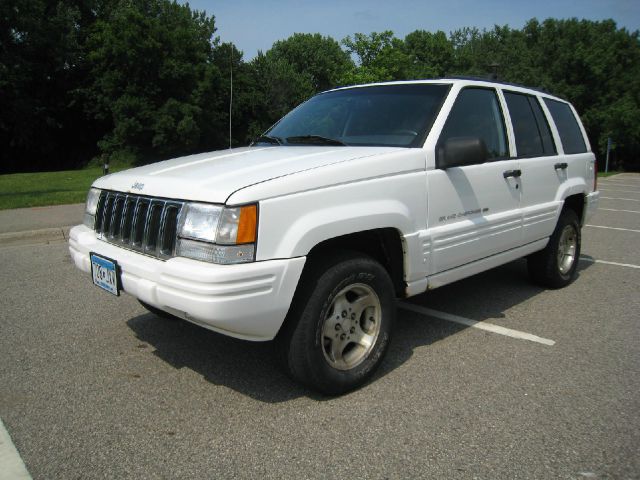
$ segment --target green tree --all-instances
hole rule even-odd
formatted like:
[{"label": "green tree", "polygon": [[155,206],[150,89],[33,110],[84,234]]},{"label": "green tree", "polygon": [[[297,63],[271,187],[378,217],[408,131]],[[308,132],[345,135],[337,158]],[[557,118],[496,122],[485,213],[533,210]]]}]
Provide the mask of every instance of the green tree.
[{"label": "green tree", "polygon": [[358,66],[345,74],[343,84],[353,84],[414,78],[416,76],[411,57],[405,51],[403,41],[395,37],[392,31],[374,32],[368,35],[356,33],[353,38],[347,36],[342,42],[349,53],[356,56],[358,60]]},{"label": "green tree", "polygon": [[218,140],[207,135],[223,129],[224,115],[220,114],[222,103],[217,91],[221,83],[220,73],[213,62],[214,45],[216,45],[214,19],[203,12],[193,11],[188,6],[165,0],[119,0],[106,16],[97,20],[89,36],[87,57],[91,68],[91,86],[85,91],[88,111],[97,120],[111,123],[112,128],[98,144],[107,155],[127,150],[143,161],[160,159],[197,151],[204,146],[219,146]]},{"label": "green tree", "polygon": [[329,36],[325,37],[318,34],[296,33],[287,39],[274,42],[273,47],[264,54],[272,61],[287,61],[298,73],[309,75],[315,91],[323,91],[336,87],[346,72],[353,68],[353,63],[348,53],[342,50],[338,42]]},{"label": "green tree", "polygon": [[[458,75],[487,76],[495,62],[502,80],[540,87],[570,100],[581,114],[593,148],[602,158],[608,137],[614,139],[614,157],[627,168],[640,168],[640,33],[618,28],[614,21],[531,19],[521,30],[499,25],[487,30],[468,27],[449,34],[417,30],[398,40],[391,31],[355,34],[342,40],[344,51],[334,39],[317,34],[297,34],[277,42],[265,53],[246,63],[234,45],[216,39],[214,17],[169,0],[5,0],[0,3],[0,172],[67,168],[84,164],[100,151],[112,156],[125,152],[146,161],[229,146],[229,119],[232,127],[232,145],[245,144],[313,93],[340,85]],[[233,104],[230,118],[231,74],[234,80]]]},{"label": "green tree", "polygon": [[415,67],[421,70],[420,74],[426,77],[443,77],[450,73],[453,67],[454,55],[454,49],[453,45],[444,32],[440,31],[433,33],[422,30],[417,30],[405,36],[404,43],[405,52],[410,56],[411,62]]},{"label": "green tree", "polygon": [[254,139],[272,125],[294,107],[306,100],[315,93],[312,75],[305,73],[300,73],[287,61],[283,59],[275,59],[260,52],[251,62],[251,73],[253,78],[248,123],[248,139]]},{"label": "green tree", "polygon": [[349,36],[342,40],[342,44],[346,47],[348,52],[357,56],[359,66],[370,67],[374,65],[379,55],[385,50],[393,48],[393,43],[394,35],[392,31],[388,30],[383,32],[373,32],[368,35],[361,33],[356,33],[353,38]]},{"label": "green tree", "polygon": [[54,2],[42,0],[3,0],[0,4],[0,172],[59,169],[70,163],[78,164],[95,153],[96,123],[86,120],[82,107],[76,100],[74,93],[85,82],[86,74],[82,49],[87,28],[93,23],[98,6],[90,1],[76,1]]}]

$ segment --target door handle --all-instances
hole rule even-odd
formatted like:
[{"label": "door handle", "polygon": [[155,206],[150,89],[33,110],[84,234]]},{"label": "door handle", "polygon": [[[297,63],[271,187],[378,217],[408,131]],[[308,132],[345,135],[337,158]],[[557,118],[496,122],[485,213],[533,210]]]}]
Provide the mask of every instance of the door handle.
[{"label": "door handle", "polygon": [[563,163],[557,163],[554,165],[554,169],[559,170],[557,169],[561,169],[563,170],[567,169],[568,165],[566,162],[561,162]]},{"label": "door handle", "polygon": [[503,176],[505,179],[509,177],[520,177],[522,173],[521,170],[517,169],[515,170],[508,170],[503,172]]}]

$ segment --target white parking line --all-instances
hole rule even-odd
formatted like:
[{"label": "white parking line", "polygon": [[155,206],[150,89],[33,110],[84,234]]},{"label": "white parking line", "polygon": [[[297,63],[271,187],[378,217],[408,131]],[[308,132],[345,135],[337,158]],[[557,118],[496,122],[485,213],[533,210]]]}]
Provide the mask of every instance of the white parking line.
[{"label": "white parking line", "polygon": [[620,200],[631,201],[640,202],[640,199],[632,199],[626,198],[610,197],[602,196],[601,199],[605,199]]},{"label": "white parking line", "polygon": [[640,191],[638,190],[618,190],[606,188],[601,188],[598,190],[603,191],[619,193],[640,193]]},{"label": "white parking line", "polygon": [[629,264],[614,262],[595,259],[589,257],[585,257],[581,256],[580,260],[585,262],[602,264],[611,265],[630,268],[636,269],[640,269],[640,265]]},{"label": "white parking line", "polygon": [[400,308],[424,315],[456,323],[475,328],[522,340],[526,340],[550,346],[554,345],[555,341],[524,332],[503,327],[488,323],[473,320],[447,313],[405,302],[398,302]]},{"label": "white parking line", "polygon": [[598,184],[601,185],[609,186],[622,187],[640,187],[640,183],[636,184],[626,184],[611,182],[607,182],[599,181]]},{"label": "white parking line", "polygon": [[612,227],[596,225],[587,224],[586,227],[615,230],[622,231],[627,231],[631,232],[640,233],[640,230],[622,228],[616,227]]},{"label": "white parking line", "polygon": [[598,210],[612,211],[619,212],[636,213],[640,213],[640,211],[632,210],[615,209],[603,208],[598,208]]},{"label": "white parking line", "polygon": [[25,465],[14,445],[1,419],[0,420],[0,480],[30,480],[32,478],[27,470]]}]

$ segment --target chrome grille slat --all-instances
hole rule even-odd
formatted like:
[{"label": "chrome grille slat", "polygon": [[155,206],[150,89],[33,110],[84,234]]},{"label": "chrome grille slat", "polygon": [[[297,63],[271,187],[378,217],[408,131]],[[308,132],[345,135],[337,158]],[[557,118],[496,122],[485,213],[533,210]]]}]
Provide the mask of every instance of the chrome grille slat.
[{"label": "chrome grille slat", "polygon": [[135,250],[150,256],[163,259],[171,258],[175,253],[177,219],[184,203],[177,201],[109,191],[103,191],[98,202],[95,227],[97,236],[102,240],[128,249]]},{"label": "chrome grille slat", "polygon": [[133,248],[135,241],[135,237],[136,225],[138,222],[138,218],[140,206],[140,198],[138,197],[135,201],[134,211],[132,219],[132,222],[129,234],[130,236],[129,241],[129,245]]},{"label": "chrome grille slat", "polygon": [[109,224],[111,217],[111,210],[113,206],[113,194],[109,192],[106,196],[105,201],[105,205],[103,213],[102,224],[102,232],[107,234],[110,224]]},{"label": "chrome grille slat", "polygon": [[145,253],[150,253],[157,256],[157,247],[159,240],[160,221],[166,202],[162,201],[155,201],[155,200],[150,203],[147,216],[147,220],[145,224],[145,232],[143,244]]},{"label": "chrome grille slat", "polygon": [[149,200],[140,197],[137,202],[136,211],[132,228],[132,235],[131,246],[137,250],[141,250],[144,238],[145,224],[148,210]]},{"label": "chrome grille slat", "polygon": [[121,235],[120,236],[120,241],[125,244],[129,242],[130,236],[130,232],[131,224],[128,219],[133,217],[133,210],[135,207],[135,199],[130,196],[131,195],[126,195],[125,197],[120,228]]},{"label": "chrome grille slat", "polygon": [[169,258],[175,254],[175,249],[177,238],[176,232],[178,224],[178,217],[181,211],[182,204],[174,202],[166,204],[163,214],[159,236],[159,241],[158,252],[160,257],[165,258]]},{"label": "chrome grille slat", "polygon": [[142,241],[140,247],[143,252],[148,242],[150,220],[153,209],[153,201],[149,201],[147,205],[143,231],[142,236]]},{"label": "chrome grille slat", "polygon": [[122,211],[121,206],[124,199],[124,195],[120,194],[116,194],[114,198],[113,203],[112,211],[108,235],[110,240],[116,240],[120,233],[120,227]]},{"label": "chrome grille slat", "polygon": [[97,232],[101,230],[102,219],[103,215],[104,203],[104,196],[100,195],[97,206],[96,211],[96,215],[94,225],[94,230]]},{"label": "chrome grille slat", "polygon": [[164,248],[164,232],[166,227],[167,215],[170,209],[168,202],[165,202],[160,221],[160,227],[158,235],[158,239],[156,251],[156,256],[162,256]]}]

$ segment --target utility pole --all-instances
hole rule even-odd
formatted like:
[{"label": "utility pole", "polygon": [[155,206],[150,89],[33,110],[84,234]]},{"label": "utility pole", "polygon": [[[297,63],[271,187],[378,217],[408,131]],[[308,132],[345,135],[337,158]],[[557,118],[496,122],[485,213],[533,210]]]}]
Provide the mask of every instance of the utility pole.
[{"label": "utility pole", "polygon": [[611,137],[608,137],[607,142],[606,154],[605,169],[605,173],[608,173],[609,163],[610,151],[611,149],[612,141]]},{"label": "utility pole", "polygon": [[492,71],[490,75],[490,79],[496,81],[498,80],[498,70],[500,66],[501,65],[496,62],[491,63],[487,66],[492,69]]}]

